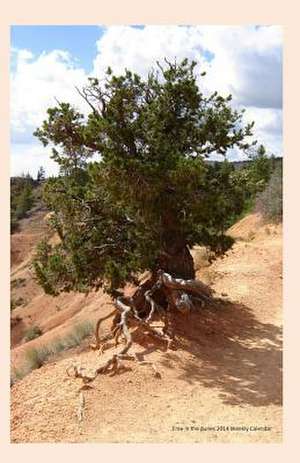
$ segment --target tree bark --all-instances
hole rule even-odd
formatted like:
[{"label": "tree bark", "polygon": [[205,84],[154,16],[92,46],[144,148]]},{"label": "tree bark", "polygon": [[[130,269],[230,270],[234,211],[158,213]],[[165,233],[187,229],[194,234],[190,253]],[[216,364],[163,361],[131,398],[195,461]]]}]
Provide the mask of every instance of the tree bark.
[{"label": "tree bark", "polygon": [[[170,275],[174,278],[180,278],[186,280],[193,280],[195,277],[194,263],[193,258],[187,246],[186,245],[179,247],[174,245],[169,247],[169,252],[163,251],[160,253],[157,264],[157,268],[153,271],[150,278],[148,279],[138,287],[132,298],[134,305],[137,309],[139,314],[142,318],[149,312],[149,305],[145,297],[145,293],[153,287],[158,278],[157,271],[162,271]],[[166,294],[166,290],[157,289],[153,295],[153,298],[156,304],[166,310],[170,301]],[[175,291],[173,296],[174,298],[176,292],[178,297],[181,295],[182,291]]]},{"label": "tree bark", "polygon": [[180,247],[168,247],[167,251],[161,253],[158,264],[159,268],[169,274],[176,278],[191,279],[195,279],[195,273],[193,257],[192,256],[187,245],[184,245]]},{"label": "tree bark", "polygon": [[162,217],[162,223],[164,228],[164,232],[162,236],[162,242],[163,248],[158,260],[158,267],[162,270],[174,277],[186,279],[194,279],[195,275],[194,264],[192,256],[187,245],[185,237],[181,230],[180,230],[178,217],[171,207],[167,207]]}]

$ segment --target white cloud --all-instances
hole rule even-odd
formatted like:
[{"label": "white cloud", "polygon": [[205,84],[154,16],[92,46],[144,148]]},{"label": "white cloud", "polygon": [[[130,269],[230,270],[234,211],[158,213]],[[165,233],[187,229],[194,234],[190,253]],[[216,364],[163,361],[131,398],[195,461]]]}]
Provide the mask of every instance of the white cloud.
[{"label": "white cloud", "polygon": [[[282,153],[281,128],[281,100],[282,32],[279,26],[253,27],[255,26],[147,26],[142,29],[128,26],[113,26],[106,28],[97,43],[98,53],[94,61],[93,75],[102,76],[108,65],[117,73],[121,73],[126,67],[145,76],[157,60],[163,61],[164,56],[172,61],[175,57],[178,61],[186,57],[198,61],[196,72],[205,70],[208,74],[198,82],[203,92],[209,92],[217,90],[223,94],[232,93],[234,105],[247,107],[246,118],[256,121],[255,136],[262,142],[266,144],[268,149],[278,154]],[[84,69],[79,67],[67,51],[56,50],[36,56],[29,50],[13,50],[11,82],[11,127],[13,170],[15,174],[24,169],[26,160],[33,169],[38,155],[36,141],[33,140],[32,133],[46,117],[46,109],[56,104],[55,98],[72,103],[85,113],[89,108],[75,90],[75,85],[81,87],[86,84],[88,75]],[[45,163],[45,154],[38,164]],[[49,165],[49,169],[53,169],[52,160]],[[46,152],[40,145],[40,152]],[[20,164],[21,152],[24,153]],[[30,156],[30,149],[34,150]]]},{"label": "white cloud", "polygon": [[142,30],[128,26],[113,26],[108,27],[97,43],[98,54],[94,61],[94,74],[101,75],[109,65],[115,73],[121,73],[126,67],[144,76],[146,76],[150,68],[155,65],[157,60],[163,62],[164,56],[170,60],[188,58],[195,59],[202,64],[205,62],[204,49],[201,43],[201,33],[198,27],[162,26],[146,26]]},{"label": "white cloud", "polygon": [[20,50],[12,49],[13,70],[11,76],[11,99],[10,103],[11,109],[11,174],[16,175],[28,171],[35,175],[37,168],[43,164],[49,175],[57,172],[56,164],[49,157],[50,150],[45,149],[32,135],[34,131],[46,117],[47,108],[56,105],[56,98],[61,101],[67,101],[73,104],[85,113],[88,109],[86,104],[75,90],[75,85],[81,87],[86,83],[87,75],[83,69],[75,67],[71,56],[67,51],[57,50],[42,54],[36,57],[28,50]]},{"label": "white cloud", "polygon": [[82,99],[77,93],[74,87],[76,85],[81,86],[86,83],[86,75],[84,70],[73,66],[72,59],[68,52],[59,50],[54,50],[47,54],[45,52],[35,58],[31,52],[27,50],[18,50],[15,59],[16,61],[15,70],[12,74],[11,79],[11,133],[13,141],[25,142],[39,124],[45,119],[47,107],[56,105],[55,97],[59,100],[68,101],[78,106],[84,107]]},{"label": "white cloud", "polygon": [[[215,56],[209,65],[209,70],[207,74],[208,84],[211,91],[216,90],[226,93],[232,93],[237,100],[247,106],[272,107],[271,100],[268,95],[268,103],[264,101],[267,92],[271,93],[276,102],[281,94],[281,49],[282,39],[281,28],[277,26],[269,26],[256,28],[255,26],[200,26],[202,34],[202,43],[204,47],[213,52]],[[266,89],[266,82],[268,82],[268,89]]]},{"label": "white cloud", "polygon": [[[282,151],[281,129],[282,83],[282,29],[278,26],[179,26],[147,26],[143,29],[139,29],[128,26],[114,26],[108,28],[97,43],[98,54],[94,61],[94,74],[101,76],[109,65],[115,73],[121,73],[126,67],[145,76],[158,59],[163,62],[163,58],[180,60],[187,57],[198,62],[196,69],[198,75],[205,69],[206,76],[198,79],[199,86],[205,93],[217,90],[224,95],[233,94],[233,104],[238,107],[246,107],[246,120],[255,120],[254,135],[261,143],[265,143],[270,151],[280,155]],[[277,121],[276,130],[270,130],[266,124],[266,119],[272,124]]]},{"label": "white cloud", "polygon": [[47,176],[54,175],[58,174],[58,164],[50,158],[51,153],[51,149],[47,148],[43,148],[43,146],[37,142],[32,141],[29,143],[11,143],[11,155],[10,172],[12,176],[19,175],[23,173],[30,173],[36,179],[37,172],[40,166],[44,166]]},{"label": "white cloud", "polygon": [[[147,26],[143,29],[139,29],[128,26],[113,26],[108,28],[97,42],[98,54],[94,61],[94,73],[101,76],[108,66],[111,66],[114,72],[120,73],[127,67],[145,76],[157,60],[163,61],[164,56],[170,60],[187,58],[196,60],[199,64],[197,71],[207,70],[207,77],[199,82],[206,90],[213,91],[217,90],[225,94],[232,93],[237,100],[247,106],[270,107],[279,107],[281,100],[281,65],[282,61],[281,52],[281,28],[277,26],[256,27],[252,26]],[[207,52],[212,53],[213,59],[207,60]]]},{"label": "white cloud", "polygon": [[282,155],[282,110],[278,109],[263,108],[249,107],[245,114],[245,120],[250,122],[251,121],[255,121],[255,136],[259,143],[263,143],[266,147],[269,152],[276,155]]}]

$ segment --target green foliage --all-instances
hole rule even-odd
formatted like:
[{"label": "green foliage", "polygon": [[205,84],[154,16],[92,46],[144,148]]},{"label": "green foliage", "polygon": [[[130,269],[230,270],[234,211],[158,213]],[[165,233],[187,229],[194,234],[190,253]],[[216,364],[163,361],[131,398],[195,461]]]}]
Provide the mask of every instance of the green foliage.
[{"label": "green foliage", "polygon": [[[62,242],[52,247],[44,243],[38,249],[33,263],[37,279],[47,292],[54,295],[62,291],[86,291],[103,286],[105,290],[113,294],[127,282],[134,281],[138,272],[157,269],[159,257],[165,252],[170,254],[187,245],[204,244],[219,252],[224,252],[232,243],[224,235],[225,228],[242,210],[244,197],[241,191],[246,179],[237,179],[227,161],[220,166],[211,166],[204,160],[212,153],[226,154],[229,149],[236,147],[247,151],[253,144],[245,141],[251,136],[253,124],[243,125],[242,113],[230,107],[231,96],[224,98],[216,92],[206,97],[196,85],[195,63],[184,60],[179,64],[166,63],[164,68],[158,63],[157,71],[152,70],[145,80],[128,70],[122,76],[115,76],[109,68],[104,83],[90,77],[88,86],[80,92],[92,109],[87,119],[67,103],[60,103],[54,108],[48,109],[48,118],[34,134],[45,144],[54,143],[53,158],[60,166],[60,176],[46,181],[43,200],[54,213],[52,224]],[[100,161],[89,162],[95,153],[100,155]]]},{"label": "green foliage", "polygon": [[234,221],[241,219],[255,208],[256,198],[259,193],[265,189],[270,179],[272,173],[276,166],[276,161],[274,157],[267,156],[265,149],[261,144],[257,150],[253,150],[250,154],[250,160],[245,165],[240,168],[233,169],[232,176],[232,180],[236,186],[236,190],[239,191],[239,198],[237,199],[242,206],[241,213],[233,216],[230,225],[234,223]]},{"label": "green foliage", "polygon": [[19,196],[17,202],[16,209],[15,213],[18,220],[24,217],[25,216],[27,211],[32,207],[33,203],[32,192],[32,188],[31,186],[28,182],[24,187]]},{"label": "green foliage", "polygon": [[248,169],[249,181],[248,187],[250,191],[250,194],[254,195],[261,191],[263,191],[270,179],[272,170],[272,159],[266,155],[266,151],[264,147],[260,145],[257,151],[252,156],[252,161]]},{"label": "green foliage", "polygon": [[30,341],[42,335],[42,333],[41,329],[37,326],[31,326],[26,332],[24,338],[26,342]]},{"label": "green foliage", "polygon": [[282,185],[282,168],[279,164],[272,174],[271,178],[264,191],[263,191],[257,196],[256,205],[256,209],[262,213],[265,218],[269,220],[274,222],[278,222],[282,221],[283,208]]},{"label": "green foliage", "polygon": [[34,200],[33,193],[34,182],[30,175],[29,174],[19,177],[11,178],[11,233],[17,231],[18,227],[19,220],[25,217],[27,212],[31,209],[34,204]]}]

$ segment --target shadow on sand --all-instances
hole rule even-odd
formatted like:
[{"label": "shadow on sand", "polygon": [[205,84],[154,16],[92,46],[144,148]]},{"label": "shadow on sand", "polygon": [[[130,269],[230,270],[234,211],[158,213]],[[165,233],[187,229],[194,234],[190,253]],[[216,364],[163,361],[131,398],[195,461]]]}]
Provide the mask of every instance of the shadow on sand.
[{"label": "shadow on sand", "polygon": [[[232,405],[248,405],[255,406],[280,405],[282,401],[282,345],[281,330],[278,326],[258,321],[253,314],[251,309],[239,303],[222,301],[217,309],[203,309],[186,317],[180,314],[176,316],[175,328],[178,350],[165,352],[160,364],[166,368],[177,368],[179,378],[191,384],[198,384],[210,388],[217,389],[224,403]],[[153,349],[146,349],[142,354],[149,354]],[[189,355],[183,355],[179,352],[183,350]]]}]

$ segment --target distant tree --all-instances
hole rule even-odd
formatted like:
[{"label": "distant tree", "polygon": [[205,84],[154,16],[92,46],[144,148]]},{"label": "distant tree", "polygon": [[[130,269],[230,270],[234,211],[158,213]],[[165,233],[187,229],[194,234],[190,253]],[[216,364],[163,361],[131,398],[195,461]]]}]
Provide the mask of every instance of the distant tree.
[{"label": "distant tree", "polygon": [[262,213],[263,217],[268,220],[275,222],[279,222],[282,221],[283,209],[283,203],[282,180],[282,168],[281,164],[278,164],[273,172],[269,181],[266,187],[263,191],[258,194],[256,201],[256,210]]},{"label": "distant tree", "polygon": [[257,194],[265,189],[269,181],[275,165],[276,165],[274,159],[266,154],[266,151],[262,144],[256,149],[252,148],[249,153],[249,160],[244,167],[237,169],[232,172],[232,180],[243,198],[244,200],[238,199],[243,202],[243,207],[242,216],[254,209]]},{"label": "distant tree", "polygon": [[[157,71],[151,71],[145,80],[128,70],[122,76],[115,76],[109,67],[104,82],[91,77],[87,87],[79,91],[91,109],[87,119],[69,104],[61,102],[56,107],[48,109],[48,118],[34,134],[45,144],[54,143],[53,158],[60,166],[60,177],[47,180],[45,188],[45,201],[53,213],[52,224],[62,241],[54,247],[46,243],[40,244],[34,263],[37,279],[47,292],[54,294],[69,290],[86,291],[103,286],[115,299],[116,309],[122,313],[123,336],[128,340],[128,334],[125,328],[127,318],[147,324],[154,313],[190,310],[194,295],[206,302],[212,301],[211,290],[195,279],[193,260],[189,250],[195,244],[203,244],[220,253],[224,252],[232,245],[232,240],[224,234],[228,217],[238,213],[242,205],[241,185],[236,182],[228,162],[220,168],[210,166],[204,161],[212,152],[224,155],[234,146],[247,151],[250,146],[246,139],[252,135],[253,123],[243,125],[242,113],[230,107],[231,96],[224,98],[216,92],[207,97],[199,90],[194,69],[196,63],[185,59],[179,64],[166,62],[165,68],[158,63]],[[149,279],[138,287],[134,296],[129,299],[123,296],[121,290],[128,281],[138,284],[138,275],[149,270]],[[87,162],[96,153],[100,154],[100,162]]]},{"label": "distant tree", "polygon": [[16,218],[19,219],[24,217],[27,211],[31,208],[33,204],[33,200],[32,187],[30,183],[26,182],[20,194],[17,199],[16,208]]},{"label": "distant tree", "polygon": [[37,174],[37,182],[39,183],[45,180],[46,176],[45,174],[45,170],[43,166],[40,166],[38,171]]},{"label": "distant tree", "polygon": [[31,174],[23,174],[19,177],[14,177],[11,182],[11,233],[17,231],[20,219],[24,217],[29,209],[31,209],[34,203],[33,190],[34,181],[30,175]]},{"label": "distant tree", "polygon": [[256,151],[251,156],[252,161],[254,161],[250,164],[249,171],[249,179],[252,184],[252,188],[254,195],[259,191],[264,190],[271,177],[273,161],[271,157],[267,156],[265,147],[261,144]]}]

